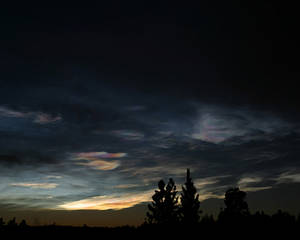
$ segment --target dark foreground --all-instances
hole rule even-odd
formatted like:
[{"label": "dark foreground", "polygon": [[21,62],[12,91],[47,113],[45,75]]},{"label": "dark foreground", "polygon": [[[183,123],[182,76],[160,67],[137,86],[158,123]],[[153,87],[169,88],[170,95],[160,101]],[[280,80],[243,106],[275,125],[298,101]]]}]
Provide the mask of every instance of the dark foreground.
[{"label": "dark foreground", "polygon": [[256,239],[254,238],[267,239],[277,238],[286,239],[298,239],[300,235],[300,225],[298,221],[291,223],[285,222],[271,223],[257,221],[257,222],[249,224],[241,223],[223,223],[221,224],[216,222],[212,223],[204,223],[193,226],[184,226],[180,224],[164,226],[152,225],[144,225],[137,227],[133,227],[127,226],[110,228],[106,227],[90,227],[86,226],[82,227],[62,226],[57,226],[53,225],[47,226],[39,226],[11,227],[3,226],[0,230],[0,239],[27,239],[28,237],[36,239],[49,239],[62,238],[66,237],[67,239],[78,238],[108,239],[112,237],[131,239],[183,239],[187,238],[194,239],[215,239],[219,238],[224,239]]}]

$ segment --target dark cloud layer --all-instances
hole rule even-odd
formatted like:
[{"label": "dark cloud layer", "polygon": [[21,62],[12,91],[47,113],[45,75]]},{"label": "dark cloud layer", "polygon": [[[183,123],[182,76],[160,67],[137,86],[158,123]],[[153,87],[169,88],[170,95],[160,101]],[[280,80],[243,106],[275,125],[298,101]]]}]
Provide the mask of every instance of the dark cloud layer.
[{"label": "dark cloud layer", "polygon": [[[115,201],[126,202],[129,193],[137,200],[117,207],[129,207],[144,201],[148,201],[154,186],[161,177],[173,177],[182,184],[186,167],[192,168],[194,178],[203,199],[221,197],[229,186],[238,185],[249,191],[258,191],[271,188],[287,176],[296,181],[299,173],[298,152],[297,146],[299,141],[298,124],[279,113],[257,110],[254,106],[236,107],[219,104],[209,104],[197,101],[192,101],[169,96],[141,94],[135,90],[115,90],[104,85],[105,90],[97,102],[97,96],[87,95],[83,101],[78,95],[78,105],[66,104],[55,96],[48,100],[48,109],[53,104],[51,115],[42,108],[38,110],[30,110],[30,105],[23,104],[19,109],[7,104],[3,108],[1,121],[8,124],[1,130],[7,137],[2,139],[1,156],[0,161],[3,179],[2,184],[3,189],[2,198],[3,203],[32,207],[46,208],[87,209],[104,209],[115,208],[106,202]],[[43,116],[61,116],[54,121],[45,121],[41,124],[28,116],[28,112],[38,112]],[[39,195],[24,201],[24,196],[30,196],[40,188]],[[70,97],[75,99],[76,93],[70,93]],[[101,89],[101,83],[97,83],[97,88]],[[62,87],[57,91],[65,91]]]}]

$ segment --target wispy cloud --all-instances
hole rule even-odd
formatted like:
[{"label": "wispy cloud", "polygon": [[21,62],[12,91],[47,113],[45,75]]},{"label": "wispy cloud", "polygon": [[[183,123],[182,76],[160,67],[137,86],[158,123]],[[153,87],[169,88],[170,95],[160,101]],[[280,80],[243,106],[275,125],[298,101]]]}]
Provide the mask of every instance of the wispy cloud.
[{"label": "wispy cloud", "polygon": [[58,121],[62,120],[63,119],[59,116],[51,116],[50,114],[42,113],[37,113],[34,120],[35,123],[44,124],[52,123]]},{"label": "wispy cloud", "polygon": [[114,186],[114,188],[121,189],[126,189],[133,188],[141,186],[142,185],[136,184],[122,184]]},{"label": "wispy cloud", "polygon": [[57,187],[59,185],[55,183],[38,183],[26,182],[22,182],[20,183],[11,183],[10,186],[19,187],[33,188],[40,189],[53,189]]},{"label": "wispy cloud", "polygon": [[0,107],[0,116],[4,117],[8,117],[23,118],[28,116],[30,114],[28,113],[14,110],[1,106]]},{"label": "wispy cloud", "polygon": [[95,160],[99,158],[121,158],[127,156],[127,153],[117,153],[99,152],[83,152],[79,153],[73,153],[72,155],[74,159],[81,160],[79,159],[88,160]]},{"label": "wispy cloud", "polygon": [[130,168],[126,168],[121,170],[121,172],[128,173],[133,176],[142,176],[146,179],[149,175],[154,179],[153,177],[159,176],[163,176],[168,175],[171,177],[172,176],[184,176],[186,171],[186,168],[184,167],[173,166],[171,165],[167,166],[163,165],[159,165],[159,166],[148,167]]},{"label": "wispy cloud", "polygon": [[236,136],[240,136],[244,134],[246,130],[236,128],[233,122],[231,121],[227,121],[227,119],[223,117],[216,114],[210,113],[202,113],[195,127],[196,128],[194,133],[191,134],[192,138],[198,139],[204,141],[210,142],[217,143],[221,142],[231,137]]},{"label": "wispy cloud", "polygon": [[146,106],[138,105],[134,105],[136,106],[129,106],[124,108],[125,111],[129,111],[133,112],[146,110]]},{"label": "wispy cloud", "polygon": [[262,178],[260,177],[244,177],[242,178],[238,181],[238,185],[241,186],[245,186],[251,183],[257,183],[262,181]]},{"label": "wispy cloud", "polygon": [[277,183],[300,183],[300,173],[298,173],[287,171],[289,172],[285,172],[281,174],[280,174],[278,178],[277,179],[276,177]]},{"label": "wispy cloud", "polygon": [[216,176],[204,178],[198,179],[197,178],[194,182],[194,184],[197,189],[202,189],[206,187],[208,186],[206,185],[212,185],[217,184],[220,180],[220,179],[232,176],[230,175],[225,175],[223,176]]},{"label": "wispy cloud", "polygon": [[62,177],[63,176],[55,175],[49,175],[44,178],[49,179],[61,179]]},{"label": "wispy cloud", "polygon": [[223,108],[221,109],[214,106],[207,106],[199,109],[198,116],[195,120],[193,130],[190,136],[193,138],[208,142],[216,143],[220,143],[235,137],[243,137],[244,140],[251,140],[259,138],[266,137],[266,134],[271,134],[276,132],[277,135],[286,133],[291,129],[291,125],[283,120],[270,114],[259,113],[246,109],[229,109]]},{"label": "wispy cloud", "polygon": [[270,189],[273,187],[271,186],[258,186],[256,185],[263,182],[263,178],[258,176],[253,176],[251,177],[244,177],[239,180],[238,183],[239,188],[244,191],[249,192],[253,192],[265,190]]},{"label": "wispy cloud", "polygon": [[255,192],[265,190],[270,189],[273,187],[271,186],[264,186],[262,187],[242,187],[241,190],[247,192]]},{"label": "wispy cloud", "polygon": [[120,161],[118,160],[104,160],[107,159],[111,159],[122,158],[128,155],[126,154],[128,153],[118,153],[98,152],[81,152],[79,153],[72,153],[71,155],[71,159],[76,160],[77,160],[76,164],[90,167],[94,169],[101,170],[112,170],[120,166]]},{"label": "wispy cloud", "polygon": [[112,170],[116,168],[120,165],[120,161],[114,161],[96,160],[91,160],[88,162],[79,162],[75,164],[86,166],[88,166],[98,170]]},{"label": "wispy cloud", "polygon": [[28,111],[19,111],[11,109],[6,107],[0,106],[0,117],[22,118],[26,118],[33,119],[34,124],[35,123],[42,124],[47,124],[55,122],[62,120],[62,117],[60,116],[54,116],[50,114],[42,112]]},{"label": "wispy cloud", "polygon": [[66,203],[62,205],[60,205],[57,207],[69,210],[110,210],[108,209],[118,210],[135,206],[136,205],[141,203],[150,201],[153,194],[153,191],[146,191],[148,192],[136,193],[128,193],[116,195],[114,195],[98,196],[77,201]]},{"label": "wispy cloud", "polygon": [[144,134],[140,132],[132,130],[116,130],[112,132],[112,134],[125,140],[139,140],[144,138]]},{"label": "wispy cloud", "polygon": [[202,201],[213,198],[222,199],[224,198],[224,194],[217,194],[212,192],[206,191],[208,192],[203,192],[201,193],[200,191],[199,196],[199,200]]},{"label": "wispy cloud", "polygon": [[269,151],[264,151],[260,152],[252,152],[243,154],[243,159],[246,161],[258,162],[269,161],[276,159],[285,155],[284,153],[278,153],[274,151],[273,152]]}]

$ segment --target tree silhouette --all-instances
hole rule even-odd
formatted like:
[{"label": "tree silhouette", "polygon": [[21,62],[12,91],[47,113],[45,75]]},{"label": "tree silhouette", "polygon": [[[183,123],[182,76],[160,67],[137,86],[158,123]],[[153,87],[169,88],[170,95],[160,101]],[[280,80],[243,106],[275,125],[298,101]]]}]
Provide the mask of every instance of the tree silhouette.
[{"label": "tree silhouette", "polygon": [[0,219],[0,228],[4,226],[5,224],[5,223],[2,217]]},{"label": "tree silhouette", "polygon": [[155,193],[152,197],[153,200],[151,204],[148,205],[149,212],[147,212],[147,222],[150,223],[169,225],[177,222],[178,218],[178,198],[176,195],[177,193],[175,184],[172,178],[170,178],[167,187],[162,179],[158,183],[158,189],[160,190],[155,190]]},{"label": "tree silhouette", "polygon": [[24,228],[28,227],[28,226],[25,219],[24,219],[20,222],[19,226],[20,228]]},{"label": "tree silhouette", "polygon": [[226,208],[221,212],[219,218],[222,220],[225,216],[226,220],[239,220],[242,218],[249,216],[249,211],[247,202],[245,200],[246,196],[246,192],[242,191],[238,188],[231,188],[226,191],[224,201]]},{"label": "tree silhouette", "polygon": [[14,218],[8,221],[7,226],[8,227],[12,228],[16,228],[18,226],[16,222],[16,218],[14,216]]},{"label": "tree silhouette", "polygon": [[197,194],[197,190],[192,181],[192,179],[190,176],[190,171],[188,168],[187,171],[185,186],[182,186],[181,202],[180,215],[181,219],[184,224],[191,225],[197,224],[199,220],[200,215],[199,217],[200,212],[199,209],[200,207],[199,194]]}]

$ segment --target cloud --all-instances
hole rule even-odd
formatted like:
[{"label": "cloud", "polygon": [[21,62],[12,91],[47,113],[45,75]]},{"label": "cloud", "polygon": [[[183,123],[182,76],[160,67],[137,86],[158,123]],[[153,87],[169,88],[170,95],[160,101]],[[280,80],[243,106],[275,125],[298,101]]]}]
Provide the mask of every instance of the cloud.
[{"label": "cloud", "polygon": [[80,153],[76,153],[72,154],[74,159],[81,160],[79,159],[90,160],[97,160],[99,158],[122,158],[128,155],[126,154],[128,153],[117,153],[99,152],[82,152]]},{"label": "cloud", "polygon": [[125,140],[140,140],[144,138],[144,134],[140,132],[131,130],[116,130],[112,132],[112,134]]},{"label": "cloud", "polygon": [[[72,203],[69,208],[78,209],[74,201],[84,204],[94,203],[86,206],[95,209],[108,209],[125,208],[138,203],[140,199],[131,199],[131,191],[146,191],[152,186],[157,188],[157,182],[162,178],[167,182],[169,177],[174,178],[179,189],[186,174],[186,168],[190,167],[193,172],[192,177],[200,195],[201,201],[210,198],[222,198],[226,189],[233,185],[241,184],[244,191],[257,191],[270,188],[269,184],[261,185],[266,181],[260,182],[260,176],[247,175],[254,171],[261,170],[269,176],[275,173],[281,166],[291,164],[299,164],[294,160],[283,161],[278,153],[289,152],[290,147],[289,142],[282,144],[277,141],[277,132],[284,124],[280,120],[271,121],[272,117],[265,117],[258,116],[247,110],[238,110],[224,108],[208,107],[197,114],[194,109],[182,115],[172,110],[162,107],[157,110],[155,106],[142,112],[130,112],[130,116],[123,111],[119,116],[118,109],[109,108],[106,112],[100,107],[88,103],[81,108],[77,105],[54,108],[51,112],[63,111],[63,116],[67,119],[58,131],[48,128],[36,128],[40,124],[56,123],[61,120],[56,114],[52,115],[39,112],[34,112],[16,111],[7,108],[0,113],[0,119],[5,115],[10,117],[3,120],[10,122],[12,117],[29,118],[28,122],[21,120],[24,135],[10,134],[11,141],[5,145],[8,140],[4,136],[0,160],[3,164],[17,162],[12,170],[7,171],[10,178],[4,185],[3,190],[12,182],[23,182],[32,183],[41,179],[47,182],[56,182],[58,178],[53,175],[60,175],[64,177],[53,194],[58,199],[51,206]],[[41,185],[20,185],[8,188],[4,194],[30,194],[33,190],[36,195]],[[235,137],[240,137],[241,141],[238,146],[225,146],[221,144],[214,144],[229,141]],[[33,173],[18,178],[12,177],[15,171],[22,172],[32,168]],[[271,141],[254,142],[258,139],[262,139],[268,133],[276,137]],[[296,181],[297,176],[282,176],[282,181]],[[42,154],[23,153],[23,148],[34,149]],[[217,175],[227,174],[233,177],[223,179]],[[95,129],[103,130],[103,134],[94,134]],[[129,194],[110,195],[121,191]],[[246,137],[255,141],[246,144]],[[8,167],[12,169],[9,164],[6,168],[2,168],[1,172],[5,172]],[[37,129],[39,134],[29,135]],[[27,127],[32,125],[35,129],[31,130]],[[102,197],[89,198],[93,196],[103,196],[107,197]],[[27,124],[34,120],[36,124]],[[37,178],[35,172],[41,173]],[[102,118],[103,112],[108,113]],[[35,188],[31,191],[25,188]],[[151,190],[150,197],[155,192]],[[116,110],[118,116],[113,115]],[[23,189],[13,187],[23,187]],[[137,195],[143,193],[133,193]]]},{"label": "cloud", "polygon": [[53,189],[57,187],[59,185],[55,183],[36,183],[28,182],[24,182],[22,183],[11,183],[10,186],[18,187],[22,187],[38,189]]},{"label": "cloud", "polygon": [[96,160],[91,160],[88,162],[82,162],[76,163],[79,165],[88,166],[98,170],[112,170],[116,168],[120,165],[120,162],[118,161],[114,161]]},{"label": "cloud", "polygon": [[17,111],[1,106],[0,107],[0,116],[5,117],[6,117],[23,118],[28,116],[30,114],[23,112]]},{"label": "cloud", "polygon": [[266,186],[262,187],[243,187],[239,188],[243,191],[248,192],[253,192],[265,190],[270,189],[273,187],[271,186]]},{"label": "cloud", "polygon": [[300,173],[285,172],[281,174],[280,174],[278,178],[276,178],[278,184],[283,183],[300,183]]},{"label": "cloud", "polygon": [[260,152],[252,152],[244,153],[244,155],[243,159],[246,161],[258,162],[269,161],[274,160],[285,155],[285,153],[278,153],[274,151],[264,151],[264,150]]},{"label": "cloud", "polygon": [[270,189],[273,187],[271,186],[254,186],[257,185],[259,183],[263,182],[263,178],[261,177],[256,176],[252,177],[244,177],[239,180],[238,183],[239,188],[243,191],[249,192],[253,192],[265,190]]},{"label": "cloud", "polygon": [[222,116],[211,113],[205,113],[200,115],[199,121],[196,126],[196,129],[194,133],[191,134],[192,138],[197,139],[208,142],[219,143],[231,137],[236,136],[240,136],[245,134],[245,130],[240,129],[236,128],[236,127],[232,121],[228,121],[223,117]]},{"label": "cloud", "polygon": [[240,186],[244,186],[249,184],[250,183],[257,183],[262,181],[262,178],[260,177],[243,177],[245,178],[241,178],[238,182],[239,187]]},{"label": "cloud", "polygon": [[203,193],[199,193],[199,200],[202,201],[213,198],[222,199],[224,198],[224,194],[218,195],[220,194],[216,194],[212,192],[201,192]]},{"label": "cloud", "polygon": [[121,189],[126,189],[133,188],[141,186],[142,185],[136,184],[122,184],[114,186],[114,188]]},{"label": "cloud", "polygon": [[44,113],[37,113],[34,120],[35,123],[44,124],[52,123],[58,121],[60,121],[62,118],[59,116],[52,116],[48,114]]},{"label": "cloud", "polygon": [[21,118],[32,118],[34,123],[43,124],[47,124],[55,122],[62,120],[62,117],[58,116],[53,116],[50,114],[42,112],[26,111],[28,112],[23,111],[19,111],[11,109],[6,107],[0,106],[0,117],[4,117]]},{"label": "cloud", "polygon": [[122,158],[128,155],[126,154],[128,153],[118,153],[98,152],[83,152],[79,153],[75,153],[71,154],[73,160],[79,160],[80,162],[75,163],[78,165],[88,166],[94,169],[101,170],[112,170],[120,166],[120,161],[118,160],[110,160],[110,161],[102,159],[103,158],[109,159]]},{"label": "cloud", "polygon": [[207,187],[207,185],[212,185],[217,184],[220,180],[218,179],[223,178],[229,177],[232,175],[226,175],[222,176],[216,176],[204,178],[198,179],[197,178],[194,182],[194,184],[197,189],[202,189]]},{"label": "cloud", "polygon": [[153,194],[153,190],[145,192],[137,193],[127,193],[116,195],[112,195],[98,196],[77,201],[67,203],[57,206],[60,208],[68,210],[107,210],[111,209],[114,210],[118,210],[135,206],[136,205],[141,203],[150,201]]},{"label": "cloud", "polygon": [[237,109],[221,108],[214,106],[206,106],[198,109],[198,116],[195,120],[193,129],[191,135],[190,133],[191,138],[218,144],[236,137],[243,137],[243,140],[247,141],[255,139],[264,138],[269,134],[283,135],[292,130],[292,125],[280,118],[267,113],[257,112],[246,109],[239,108]]},{"label": "cloud", "polygon": [[53,175],[49,175],[44,178],[49,179],[61,179],[62,177],[63,176]]},{"label": "cloud", "polygon": [[165,175],[172,176],[184,176],[187,168],[175,166],[169,165],[170,166],[161,165],[159,166],[148,167],[128,168],[122,169],[121,172],[128,173],[132,176],[143,176],[145,181],[146,178],[147,180],[147,176],[151,176],[151,179],[157,179],[154,177],[159,176],[167,176]]},{"label": "cloud", "polygon": [[125,111],[135,112],[138,111],[142,111],[146,110],[146,106],[138,105],[134,105],[136,106],[129,106],[124,108]]}]

